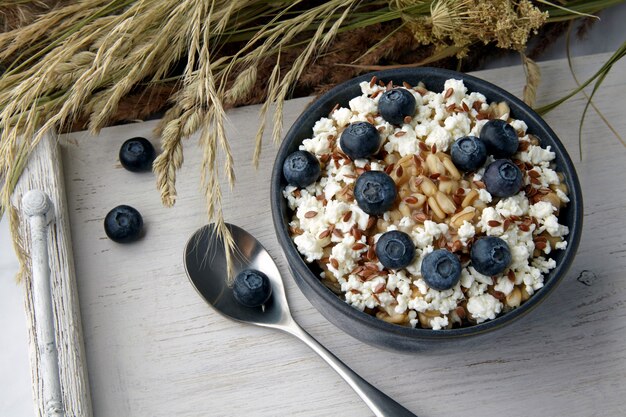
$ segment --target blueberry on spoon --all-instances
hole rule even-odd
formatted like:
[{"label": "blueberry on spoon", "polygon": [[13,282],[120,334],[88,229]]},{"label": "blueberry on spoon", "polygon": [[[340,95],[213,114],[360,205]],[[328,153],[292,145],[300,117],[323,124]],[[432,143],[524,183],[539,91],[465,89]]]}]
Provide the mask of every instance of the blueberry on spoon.
[{"label": "blueberry on spoon", "polygon": [[110,239],[119,243],[127,243],[135,241],[140,238],[143,226],[143,220],[141,214],[133,207],[126,205],[121,205],[112,209],[106,216],[104,222],[104,228],[105,232]]},{"label": "blueberry on spoon", "polygon": [[380,146],[380,138],[379,133],[373,125],[367,122],[356,122],[350,124],[342,133],[340,139],[340,147],[345,154],[353,160],[367,157],[376,153]]},{"label": "blueberry on spoon", "polygon": [[152,164],[156,156],[155,150],[152,144],[147,139],[140,137],[137,137],[126,140],[122,145],[119,152],[119,158],[120,162],[124,168],[130,171],[135,172],[150,171],[152,168]]},{"label": "blueberry on spoon", "polygon": [[408,266],[413,260],[415,256],[415,246],[409,235],[400,231],[395,230],[393,231],[385,232],[379,239],[376,244],[376,254],[379,260],[386,268],[393,269],[399,269]]},{"label": "blueberry on spoon", "polygon": [[507,158],[515,154],[519,145],[519,140],[516,131],[511,125],[500,119],[496,119],[492,120],[489,120],[482,128],[480,132],[480,138],[484,143],[487,149],[487,152],[497,158]]},{"label": "blueberry on spoon", "polygon": [[511,160],[505,159],[499,159],[489,164],[485,172],[483,179],[487,189],[491,195],[502,198],[511,196],[517,194],[522,186],[523,180],[523,175],[521,171]]},{"label": "blueberry on spoon", "polygon": [[391,208],[397,196],[397,192],[395,183],[389,175],[381,171],[367,171],[357,178],[354,191],[354,195],[358,205],[365,213],[372,215],[381,215]]},{"label": "blueberry on spoon", "polygon": [[479,238],[471,247],[470,256],[473,267],[480,273],[484,275],[491,276],[501,273],[508,267],[511,262],[512,258],[508,244],[501,238],[491,236]]},{"label": "blueberry on spoon", "polygon": [[233,290],[233,295],[238,302],[243,305],[251,308],[258,307],[266,303],[269,299],[272,293],[271,284],[267,275],[260,271],[252,269],[247,269],[238,273],[234,281]]},{"label": "blueberry on spoon", "polygon": [[412,116],[415,114],[416,106],[416,101],[414,96],[408,90],[401,88],[395,88],[382,94],[379,100],[378,105],[379,112],[383,118],[388,122],[395,125],[400,125],[403,123],[406,116]]},{"label": "blueberry on spoon", "polygon": [[451,289],[457,284],[460,278],[461,270],[461,264],[459,258],[448,250],[442,249],[438,249],[426,255],[422,261],[421,268],[421,276],[430,288],[440,291]]},{"label": "blueberry on spoon", "polygon": [[474,136],[466,136],[458,139],[452,144],[451,151],[451,157],[454,164],[463,171],[469,172],[474,171],[481,167],[485,163],[487,156],[487,151],[484,143],[478,138]]},{"label": "blueberry on spoon", "polygon": [[289,184],[298,187],[303,188],[315,182],[319,177],[321,173],[321,170],[319,162],[313,154],[307,151],[303,151],[299,150],[288,155],[283,164],[283,174]]}]

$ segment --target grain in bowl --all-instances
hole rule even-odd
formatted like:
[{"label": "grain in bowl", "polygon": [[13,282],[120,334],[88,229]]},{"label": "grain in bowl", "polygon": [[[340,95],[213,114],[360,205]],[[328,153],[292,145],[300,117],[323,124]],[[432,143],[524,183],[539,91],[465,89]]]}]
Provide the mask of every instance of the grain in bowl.
[{"label": "grain in bowl", "polygon": [[[386,85],[375,80],[361,83],[362,94],[349,100],[348,107],[338,107],[315,123],[311,137],[302,142],[300,152],[314,156],[319,170],[304,169],[306,182],[290,180],[283,193],[293,214],[289,225],[293,241],[306,262],[319,265],[322,282],[352,306],[391,323],[438,330],[484,322],[519,306],[543,286],[543,276],[557,264],[549,255],[566,247],[567,227],[558,223],[559,210],[569,201],[562,175],[553,169],[555,154],[547,147],[543,149],[522,120],[511,119],[507,103],[490,103],[478,92],[468,92],[461,80],[449,79],[441,92],[428,91],[423,85]],[[374,195],[375,207],[369,206],[358,186],[359,180],[395,195]],[[486,260],[471,256],[473,247],[487,246],[488,250],[502,248],[504,258]],[[453,156],[455,147],[468,154],[483,144],[487,153],[481,163]],[[401,268],[379,258],[396,252],[412,256]],[[381,253],[379,239],[391,232],[410,238],[411,248],[401,239],[387,239],[387,254]],[[298,177],[299,167],[306,167],[311,158],[296,158],[284,173]],[[518,188],[512,193],[500,184],[493,184],[493,171],[505,180],[512,173],[509,189]],[[384,181],[364,181],[372,174],[392,180],[393,192],[382,186]],[[435,267],[425,277],[422,273],[430,258]],[[504,267],[496,273],[488,268],[499,260]],[[460,265],[455,277],[455,261]],[[441,254],[440,249],[452,255]]]}]

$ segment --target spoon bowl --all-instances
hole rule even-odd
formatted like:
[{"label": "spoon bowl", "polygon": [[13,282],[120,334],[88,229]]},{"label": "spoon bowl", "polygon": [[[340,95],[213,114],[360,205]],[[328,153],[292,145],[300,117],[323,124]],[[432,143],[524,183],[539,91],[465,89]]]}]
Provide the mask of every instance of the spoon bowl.
[{"label": "spoon bowl", "polygon": [[224,243],[216,230],[214,224],[209,224],[196,231],[189,240],[185,249],[185,266],[187,274],[191,282],[200,295],[219,313],[233,320],[266,327],[283,327],[292,321],[280,273],[274,261],[264,247],[251,235],[237,226],[230,224],[226,224],[238,246],[232,255],[234,275],[245,269],[256,269],[266,274],[271,281],[272,293],[270,299],[263,307],[251,308],[240,305],[234,297],[232,289],[227,286],[227,270]]},{"label": "spoon bowl", "polygon": [[197,230],[188,241],[184,253],[185,269],[192,284],[210,306],[225,317],[236,321],[264,327],[274,328],[293,335],[305,343],[334,369],[351,387],[361,398],[377,417],[416,417],[415,415],[367,382],[342,362],[298,325],[292,318],[287,301],[280,273],[274,261],[264,247],[251,235],[244,230],[232,224],[226,224],[235,244],[232,258],[235,275],[245,269],[256,269],[266,274],[270,280],[272,288],[272,295],[266,304],[260,307],[250,308],[239,304],[235,298],[232,290],[227,284],[227,269],[224,243],[213,224],[209,224]]}]

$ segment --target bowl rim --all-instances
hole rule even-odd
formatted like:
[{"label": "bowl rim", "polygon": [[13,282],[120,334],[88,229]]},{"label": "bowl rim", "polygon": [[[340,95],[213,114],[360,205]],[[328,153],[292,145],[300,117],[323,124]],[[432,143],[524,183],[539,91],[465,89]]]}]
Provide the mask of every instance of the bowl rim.
[{"label": "bowl rim", "polygon": [[[533,110],[520,99],[498,86],[474,76],[450,70],[430,67],[418,67],[387,70],[372,72],[351,79],[336,86],[315,100],[295,121],[285,136],[277,153],[271,176],[271,208],[274,227],[281,247],[285,253],[293,273],[298,276],[297,283],[303,282],[322,299],[347,317],[366,326],[383,332],[415,339],[448,339],[484,333],[510,323],[528,313],[541,303],[558,285],[562,281],[573,261],[581,239],[583,222],[583,206],[582,193],[579,180],[570,157],[561,141],[545,121]],[[562,164],[561,171],[569,180],[569,195],[573,222],[569,225],[568,244],[562,259],[553,270],[549,272],[550,277],[544,286],[519,307],[485,322],[465,327],[441,330],[415,328],[388,323],[351,306],[323,285],[318,278],[309,268],[298,251],[290,236],[284,222],[287,214],[283,208],[282,162],[286,156],[290,144],[294,139],[308,115],[319,112],[333,102],[335,96],[352,87],[375,76],[379,79],[425,78],[432,75],[445,79],[460,79],[473,85],[473,91],[507,102],[516,119],[524,121],[533,120],[547,135],[542,134],[541,139],[549,137],[550,143]]]}]

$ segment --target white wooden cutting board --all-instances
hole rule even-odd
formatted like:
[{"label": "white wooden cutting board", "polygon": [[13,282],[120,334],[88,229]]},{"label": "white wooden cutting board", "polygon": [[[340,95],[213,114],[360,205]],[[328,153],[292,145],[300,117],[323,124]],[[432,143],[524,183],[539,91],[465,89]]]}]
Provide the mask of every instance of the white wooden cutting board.
[{"label": "white wooden cutting board", "polygon": [[[158,143],[152,132],[155,122],[106,128],[98,138],[79,133],[64,136],[62,151],[76,271],[94,413],[95,417],[226,416],[365,416],[371,414],[350,388],[304,345],[286,335],[226,321],[201,300],[188,281],[183,268],[183,248],[190,235],[206,222],[199,184],[200,154],[195,137],[185,143],[185,164],[178,181],[179,200],[173,209],[162,208],[152,173],[135,174],[122,169],[116,159],[121,143],[132,136],[145,136]],[[567,147],[581,179],[585,203],[585,226],[578,256],[563,283],[544,304],[522,320],[459,349],[434,350],[418,355],[392,354],[361,343],[329,324],[306,300],[292,280],[274,234],[269,205],[269,177],[277,147],[266,142],[258,172],[250,164],[258,117],[258,105],[231,110],[229,132],[237,165],[237,186],[225,195],[225,219],[250,231],[264,244],[283,270],[287,294],[297,321],[362,376],[421,417],[478,416],[617,416],[626,414],[626,219],[626,150],[592,110],[583,128],[584,158],[579,162],[578,126],[585,100],[581,95],[548,114],[547,119]],[[118,204],[131,204],[143,214],[148,236],[137,244],[117,245],[106,238],[102,224],[106,212]],[[616,66],[596,97],[596,104],[621,134],[626,137],[626,60]],[[542,64],[543,81],[539,90],[540,104],[560,97],[575,87],[564,60]],[[476,74],[520,96],[524,78],[521,66],[481,72]],[[609,55],[579,58],[574,63],[581,79],[595,72]],[[286,104],[285,125],[287,129],[311,99],[294,99]]]}]

